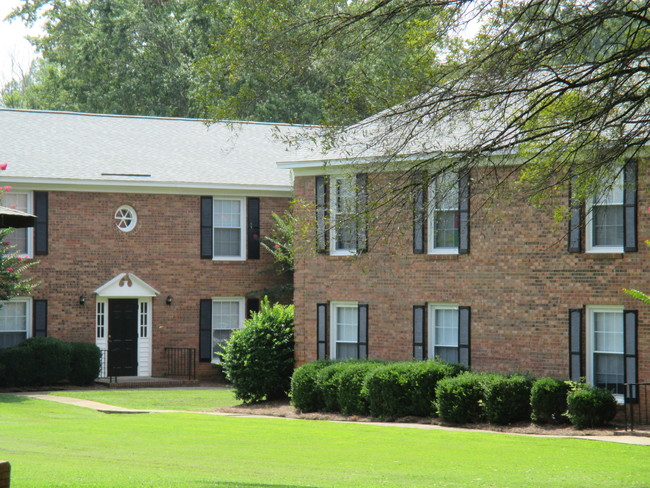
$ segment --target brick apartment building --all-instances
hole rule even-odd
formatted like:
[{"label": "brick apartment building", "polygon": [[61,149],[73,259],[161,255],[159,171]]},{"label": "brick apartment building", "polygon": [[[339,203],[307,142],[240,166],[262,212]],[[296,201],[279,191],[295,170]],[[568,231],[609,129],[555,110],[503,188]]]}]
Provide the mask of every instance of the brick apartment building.
[{"label": "brick apartment building", "polygon": [[625,382],[650,381],[650,309],[622,292],[623,287],[649,291],[648,264],[650,249],[643,243],[650,238],[650,172],[646,161],[631,161],[621,173],[613,190],[607,195],[573,206],[571,223],[556,224],[550,208],[557,204],[569,204],[569,190],[547,208],[535,208],[523,199],[502,198],[488,206],[482,205],[490,191],[485,173],[496,170],[505,176],[512,168],[479,168],[438,177],[426,187],[416,186],[408,203],[393,209],[369,225],[350,217],[363,202],[398,178],[393,173],[375,173],[367,161],[339,156],[327,159],[281,162],[280,167],[293,170],[295,198],[311,203],[302,217],[315,219],[318,253],[304,246],[297,248],[295,283],[296,361],[298,365],[321,358],[367,358],[403,360],[439,357],[468,364],[477,371],[524,372],[564,379],[585,377],[589,383],[611,388],[622,401]]},{"label": "brick apartment building", "polygon": [[122,376],[162,376],[165,372],[165,347],[192,348],[198,350],[200,378],[213,375],[219,345],[234,328],[240,327],[249,309],[258,307],[259,291],[278,285],[278,276],[272,270],[272,258],[260,245],[260,237],[271,233],[273,212],[283,214],[292,194],[290,174],[274,164],[286,154],[279,136],[289,136],[300,129],[286,125],[254,123],[217,123],[209,126],[197,120],[97,115],[0,109],[0,161],[9,164],[2,181],[13,188],[3,196],[4,203],[38,215],[35,228],[17,230],[11,240],[28,256],[41,262],[29,272],[41,284],[30,297],[18,297],[0,308],[0,347],[8,347],[32,336],[49,336],[68,341],[94,342],[108,352],[113,373]]}]

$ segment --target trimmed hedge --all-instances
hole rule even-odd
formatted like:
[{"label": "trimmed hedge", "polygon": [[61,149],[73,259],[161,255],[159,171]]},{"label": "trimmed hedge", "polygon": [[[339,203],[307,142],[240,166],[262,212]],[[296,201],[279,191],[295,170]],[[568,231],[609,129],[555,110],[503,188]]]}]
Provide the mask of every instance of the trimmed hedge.
[{"label": "trimmed hedge", "polygon": [[69,379],[72,384],[84,385],[92,383],[99,373],[101,357],[100,349],[94,344],[80,343],[66,343],[54,338],[31,338],[14,347],[0,350],[0,385],[21,387],[26,386],[42,386],[55,384]]},{"label": "trimmed hedge", "polygon": [[271,305],[266,296],[260,305],[260,311],[253,314],[252,318],[246,321],[243,328],[234,331],[228,340],[221,355],[223,361],[222,366],[226,377],[233,385],[236,397],[246,403],[252,403],[285,397],[290,390],[294,361],[294,305],[285,306],[278,304]]},{"label": "trimmed hedge", "polygon": [[317,376],[320,371],[332,364],[332,360],[320,360],[306,364],[296,369],[293,374],[291,380],[291,390],[290,394],[291,404],[301,412],[316,412],[324,409],[324,401],[322,393],[317,383]]},{"label": "trimmed hedge", "polygon": [[342,374],[347,364],[343,362],[336,362],[320,370],[316,378],[317,387],[322,394],[324,411],[337,413],[341,411],[341,408],[339,400],[340,382]]},{"label": "trimmed hedge", "polygon": [[580,385],[577,389],[569,392],[567,396],[567,416],[573,425],[579,429],[598,427],[606,425],[615,417],[617,409],[617,403],[614,397],[610,391],[606,389]]},{"label": "trimmed hedge", "polygon": [[558,423],[566,421],[564,415],[567,409],[567,395],[570,387],[564,382],[556,379],[546,377],[537,379],[533,384],[531,391],[530,402],[532,411],[531,415],[531,419],[536,422],[543,423]]},{"label": "trimmed hedge", "polygon": [[485,416],[489,423],[504,425],[516,422],[530,420],[531,412],[530,400],[533,381],[529,376],[516,374],[509,376],[505,376],[497,375],[491,376],[483,383]]},{"label": "trimmed hedge", "polygon": [[441,379],[456,375],[464,369],[461,365],[453,365],[435,360],[425,361],[402,362],[387,364],[370,371],[366,379],[364,387],[369,403],[369,411],[372,416],[383,418],[396,418],[410,416],[431,416],[436,414],[434,404],[436,396],[436,386]]},{"label": "trimmed hedge", "polygon": [[474,423],[479,422],[484,419],[484,411],[482,405],[484,401],[484,391],[482,381],[485,381],[484,375],[471,372],[465,372],[455,377],[445,378],[439,381],[436,390],[436,405],[439,416],[445,421],[453,423]]},{"label": "trimmed hedge", "polygon": [[384,365],[380,362],[366,361],[346,362],[346,366],[341,372],[339,390],[339,401],[342,413],[346,415],[369,415],[369,405],[367,395],[363,388],[366,376],[373,370]]},{"label": "trimmed hedge", "polygon": [[71,365],[69,379],[72,384],[83,386],[91,384],[99,376],[101,365],[101,351],[95,344],[75,342],[70,344],[70,352],[71,354],[70,367]]}]

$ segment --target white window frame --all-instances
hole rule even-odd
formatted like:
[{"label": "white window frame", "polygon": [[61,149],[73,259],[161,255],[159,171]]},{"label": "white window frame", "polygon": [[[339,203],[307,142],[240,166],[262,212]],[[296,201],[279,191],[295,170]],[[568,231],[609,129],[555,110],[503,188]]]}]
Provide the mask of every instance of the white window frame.
[{"label": "white window frame", "polygon": [[[624,235],[621,236],[621,246],[597,246],[593,244],[594,238],[594,207],[601,206],[619,206],[624,209],[624,192],[623,188],[624,182],[624,176],[622,171],[617,177],[612,187],[607,193],[587,199],[586,210],[587,215],[586,224],[586,244],[585,249],[587,253],[624,253]],[[620,191],[620,201],[614,201],[607,203],[600,203],[609,200],[609,196],[618,188]]]},{"label": "white window frame", "polygon": [[[428,328],[427,333],[428,337],[427,352],[429,359],[434,359],[436,356],[436,345],[437,340],[436,331],[436,310],[451,310],[456,311],[457,317],[456,330],[459,331],[460,324],[459,321],[459,304],[443,303],[429,303],[427,312],[428,314]],[[456,335],[456,344],[438,345],[438,346],[447,348],[454,347],[459,351],[458,332]]]},{"label": "white window frame", "polygon": [[[29,227],[24,230],[26,230],[26,245],[27,249],[23,253],[19,254],[20,257],[27,258],[33,258],[33,227]],[[11,191],[5,194],[5,196],[12,195],[26,195],[27,204],[26,209],[19,209],[31,214],[33,213],[33,191],[17,191],[12,189]],[[3,201],[2,205],[7,206],[11,205],[6,205],[4,201]]]},{"label": "white window frame", "polygon": [[329,221],[330,225],[330,255],[337,256],[347,256],[356,255],[358,250],[356,246],[349,248],[337,249],[337,238],[339,230],[337,219],[339,214],[337,193],[339,181],[350,185],[353,190],[352,200],[353,199],[352,205],[353,209],[352,213],[356,215],[358,206],[356,201],[357,197],[356,190],[357,185],[355,176],[344,175],[346,176],[332,176],[330,179],[330,217]]},{"label": "white window frame", "polygon": [[[595,376],[594,360],[595,350],[595,314],[600,313],[620,313],[620,317],[623,327],[622,331],[623,337],[622,346],[623,344],[623,350],[620,351],[620,355],[624,358],[624,327],[624,306],[586,306],[586,313],[586,379],[588,384],[592,385],[596,385]],[[624,394],[613,394],[619,404],[624,402]]]},{"label": "white window frame", "polygon": [[[13,298],[7,301],[3,301],[2,303],[14,303],[18,302],[25,303],[26,315],[25,322],[25,339],[31,338],[33,329],[33,321],[32,310],[33,308],[32,303],[32,299],[28,297],[19,297],[17,298]],[[22,332],[22,330],[18,331],[1,331],[4,332]]]},{"label": "white window frame", "polygon": [[134,208],[129,205],[122,205],[115,210],[114,216],[116,227],[121,231],[127,233],[135,229],[138,221],[137,214]]},{"label": "white window frame", "polygon": [[[241,261],[246,260],[246,218],[247,210],[245,198],[231,197],[232,198],[224,197],[213,197],[212,210],[213,224],[212,228],[213,256],[213,260],[222,261]],[[225,256],[216,254],[216,248],[214,236],[214,231],[218,228],[215,224],[216,218],[215,207],[216,201],[237,201],[240,205],[240,220],[239,224],[240,236],[240,248],[238,256]]]},{"label": "white window frame", "polygon": [[[355,301],[334,301],[330,303],[330,359],[337,359],[337,346],[339,343],[344,344],[354,344],[358,346],[359,343],[358,330],[359,303]],[[337,310],[340,308],[345,308],[354,309],[357,322],[356,329],[357,336],[356,341],[339,341],[337,335],[338,328],[337,315]]]},{"label": "white window frame", "polygon": [[216,329],[219,330],[231,330],[231,335],[234,330],[241,329],[246,319],[245,312],[245,305],[246,301],[244,297],[212,297],[211,324],[211,329],[210,333],[211,349],[210,349],[212,358],[211,361],[214,364],[219,364],[222,362],[220,358],[214,355],[215,346],[214,341],[214,332],[215,328],[214,317],[214,303],[235,302],[238,304],[239,324],[237,328],[231,329]]},{"label": "white window frame", "polygon": [[[454,172],[447,175],[442,175],[432,181],[429,186],[428,191],[428,200],[429,206],[427,228],[428,254],[449,255],[455,255],[459,254],[459,244],[454,247],[436,247],[435,241],[436,229],[436,216],[437,212],[448,211],[456,211],[458,220],[460,218],[459,191],[460,193],[459,176]],[[439,186],[443,180],[446,186],[450,180],[455,181],[457,200],[454,207],[436,207],[436,196],[439,190]],[[458,230],[458,238],[460,242],[460,227]]]}]

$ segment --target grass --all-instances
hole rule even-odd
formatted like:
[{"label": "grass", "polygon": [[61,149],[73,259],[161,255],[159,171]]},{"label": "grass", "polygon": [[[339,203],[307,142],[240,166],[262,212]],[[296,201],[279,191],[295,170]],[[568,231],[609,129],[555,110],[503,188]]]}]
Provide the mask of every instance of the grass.
[{"label": "grass", "polygon": [[52,393],[53,395],[84,399],[117,406],[135,409],[156,410],[209,411],[219,407],[236,405],[242,403],[235,398],[233,390],[229,389],[215,389],[195,390],[191,389],[177,390],[135,389],[133,390],[98,390],[76,391],[65,391]]},{"label": "grass", "polygon": [[182,413],[165,413],[130,415],[109,415],[82,408],[10,395],[0,395],[0,458],[12,462],[12,488],[53,487],[125,488],[136,487],[239,488],[392,487],[612,487],[650,487],[649,448],[585,440],[537,438],[489,433],[440,431],[316,421],[228,417]]}]

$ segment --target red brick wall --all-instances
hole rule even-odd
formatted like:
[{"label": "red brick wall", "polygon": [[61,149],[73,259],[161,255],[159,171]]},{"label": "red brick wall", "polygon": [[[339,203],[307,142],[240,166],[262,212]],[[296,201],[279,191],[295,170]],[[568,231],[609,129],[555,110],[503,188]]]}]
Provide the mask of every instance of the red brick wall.
[{"label": "red brick wall", "polygon": [[[339,300],[352,300],[369,305],[368,336],[369,357],[390,360],[412,359],[412,307],[430,302],[453,303],[471,307],[471,358],[473,370],[522,371],[565,378],[569,375],[568,310],[589,305],[620,305],[639,310],[639,381],[650,381],[650,308],[622,293],[622,287],[650,291],[648,260],[650,250],[643,242],[650,238],[650,173],[645,165],[639,165],[638,252],[613,255],[571,254],[567,251],[567,223],[555,224],[552,215],[553,204],[567,204],[567,196],[551,203],[550,208],[535,208],[523,200],[511,199],[498,201],[488,209],[482,207],[484,189],[477,181],[481,175],[475,170],[472,175],[470,254],[451,256],[417,255],[412,253],[412,209],[399,209],[391,227],[375,226],[369,230],[370,252],[358,258],[334,257],[299,248],[295,278],[296,336],[296,360],[299,365],[316,359],[316,304]],[[314,176],[295,178],[295,198],[314,201]]]},{"label": "red brick wall", "polygon": [[[198,348],[199,326],[199,300],[222,296],[244,296],[278,283],[278,276],[272,271],[272,259],[268,252],[261,248],[261,259],[229,262],[200,259],[200,196],[69,192],[53,191],[49,193],[49,255],[37,257],[40,262],[30,273],[42,284],[33,292],[33,299],[48,299],[48,335],[64,340],[95,342],[95,301],[93,291],[120,273],[133,273],[161,293],[153,300],[152,337],[154,352],[153,375],[162,375],[164,371],[163,350],[165,346]],[[282,213],[288,206],[288,198],[260,198],[261,237],[270,234],[272,226],[271,212]],[[115,210],[122,205],[131,205],[137,213],[138,223],[133,231],[125,233],[117,229],[113,218]],[[214,371],[210,364],[202,364],[199,371],[202,376],[213,375]],[[87,298],[86,306],[79,306],[79,297],[83,293]],[[164,301],[168,295],[173,296],[173,305],[167,306]]]}]

